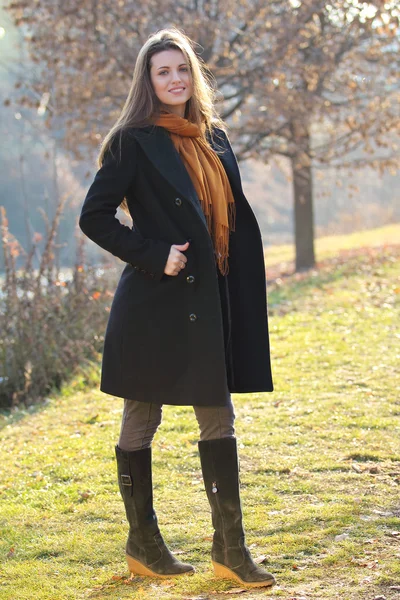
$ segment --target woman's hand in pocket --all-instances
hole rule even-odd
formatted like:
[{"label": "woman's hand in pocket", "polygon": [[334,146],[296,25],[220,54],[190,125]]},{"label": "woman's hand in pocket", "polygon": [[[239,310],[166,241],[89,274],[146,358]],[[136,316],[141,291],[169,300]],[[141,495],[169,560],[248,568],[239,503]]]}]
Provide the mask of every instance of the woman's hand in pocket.
[{"label": "woman's hand in pocket", "polygon": [[182,269],[185,268],[187,262],[187,258],[183,252],[187,250],[189,246],[189,242],[184,243],[186,244],[180,245],[175,244],[171,246],[169,255],[164,270],[165,274],[173,276],[177,276]]}]

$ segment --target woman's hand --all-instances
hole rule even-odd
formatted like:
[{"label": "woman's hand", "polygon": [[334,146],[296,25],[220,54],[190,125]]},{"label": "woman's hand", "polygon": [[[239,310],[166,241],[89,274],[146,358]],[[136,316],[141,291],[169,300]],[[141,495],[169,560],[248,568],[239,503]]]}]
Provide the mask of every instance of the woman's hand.
[{"label": "woman's hand", "polygon": [[189,242],[184,243],[186,244],[180,245],[175,244],[171,246],[169,255],[164,269],[164,273],[168,275],[174,276],[178,275],[181,270],[186,267],[187,257],[182,253],[187,250],[189,246]]}]

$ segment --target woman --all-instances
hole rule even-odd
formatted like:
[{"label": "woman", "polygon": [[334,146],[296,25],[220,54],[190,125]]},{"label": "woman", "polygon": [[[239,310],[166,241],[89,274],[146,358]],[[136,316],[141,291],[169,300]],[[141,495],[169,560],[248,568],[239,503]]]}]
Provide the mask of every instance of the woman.
[{"label": "woman", "polygon": [[[254,563],[245,544],[240,501],[237,449],[231,393],[272,391],[266,306],[265,272],[261,236],[258,224],[242,190],[238,167],[223,125],[214,112],[213,97],[204,67],[192,48],[191,41],[181,32],[174,29],[161,31],[151,36],[141,49],[136,62],[131,88],[122,113],[102,144],[99,159],[100,168],[86,196],[79,223],[84,233],[100,246],[126,262],[115,294],[105,337],[100,390],[125,399],[122,424],[116,452],[119,485],[130,527],[126,550],[128,565],[133,574],[168,577],[195,572],[193,566],[176,561],[161,537],[153,507],[151,443],[161,419],[162,404],[193,405],[200,430],[199,448],[202,471],[215,529],[212,548],[212,560],[216,576],[238,580],[242,586],[256,587],[269,586],[275,582],[273,576]],[[133,218],[133,229],[121,224],[114,216],[120,204]]]}]

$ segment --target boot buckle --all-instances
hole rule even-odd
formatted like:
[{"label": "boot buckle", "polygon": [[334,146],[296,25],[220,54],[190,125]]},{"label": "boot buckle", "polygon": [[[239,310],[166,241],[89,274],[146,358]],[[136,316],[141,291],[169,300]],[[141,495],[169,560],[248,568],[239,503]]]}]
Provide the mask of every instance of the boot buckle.
[{"label": "boot buckle", "polygon": [[123,475],[122,473],[121,477],[121,481],[122,485],[127,486],[132,486],[132,480],[130,476],[131,475]]},{"label": "boot buckle", "polygon": [[212,493],[214,493],[214,494],[218,492],[217,483],[218,482],[213,482],[212,485]]}]

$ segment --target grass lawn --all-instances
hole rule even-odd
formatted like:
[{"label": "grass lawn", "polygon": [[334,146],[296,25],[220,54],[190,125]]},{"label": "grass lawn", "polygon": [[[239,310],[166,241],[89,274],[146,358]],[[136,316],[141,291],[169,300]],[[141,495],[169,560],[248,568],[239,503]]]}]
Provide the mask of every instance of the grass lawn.
[{"label": "grass lawn", "polygon": [[155,506],[164,538],[181,559],[195,564],[195,576],[174,580],[128,579],[123,551],[127,529],[117,486],[114,453],[123,401],[83,388],[80,379],[43,405],[0,417],[0,600],[64,600],[71,599],[200,600],[242,597],[246,599],[349,600],[400,599],[400,443],[399,346],[400,246],[390,245],[355,251],[339,260],[327,256],[319,271],[277,279],[268,286],[273,368],[276,390],[273,394],[234,395],[241,463],[242,495],[248,546],[276,577],[279,584],[270,590],[239,592],[236,584],[214,579],[209,558],[212,530],[197,450],[197,427],[192,408],[165,407],[163,423],[154,442]]},{"label": "grass lawn", "polygon": [[[347,252],[353,249],[357,250],[361,247],[377,247],[394,244],[398,244],[400,239],[400,224],[397,223],[374,229],[355,232],[351,234],[343,235],[333,235],[317,238],[315,242],[315,252],[317,261],[336,256],[342,252]],[[293,244],[268,246],[265,253],[265,259],[267,267],[279,265],[284,271],[287,268],[293,269],[294,257],[295,250]]]}]

